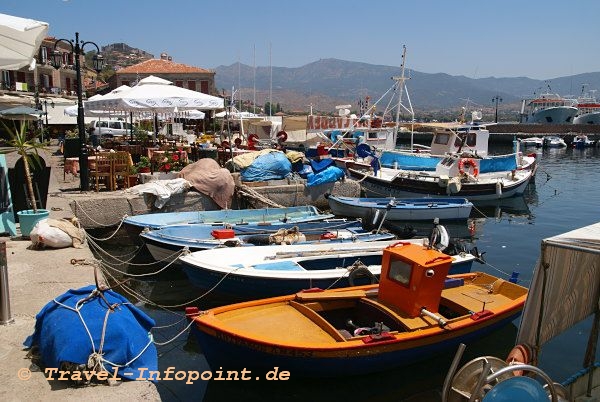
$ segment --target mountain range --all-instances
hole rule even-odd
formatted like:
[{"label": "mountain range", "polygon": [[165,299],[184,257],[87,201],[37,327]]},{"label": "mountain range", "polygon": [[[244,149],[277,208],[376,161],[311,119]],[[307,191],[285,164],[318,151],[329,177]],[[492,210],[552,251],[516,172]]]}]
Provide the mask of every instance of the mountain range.
[{"label": "mountain range", "polygon": [[[336,104],[351,104],[353,109],[357,109],[358,101],[369,95],[373,103],[393,85],[392,76],[400,76],[400,66],[377,65],[329,58],[316,61],[297,68],[277,67],[254,67],[239,63],[217,67],[215,79],[218,89],[231,93],[232,87],[239,91],[234,98],[252,101],[256,98],[256,104],[262,106],[272,93],[272,103],[281,105],[284,111],[308,111],[311,106],[318,112],[332,112]],[[496,96],[502,99],[498,104],[499,114],[517,115],[521,107],[522,99],[530,99],[542,93],[551,92],[567,97],[581,96],[583,85],[586,91],[600,89],[600,72],[594,72],[542,80],[520,77],[502,77],[471,78],[463,76],[454,76],[443,73],[425,73],[407,69],[404,76],[409,77],[406,84],[415,114],[441,113],[451,111],[455,114],[462,106],[477,107],[489,112],[496,106],[493,100]]]}]

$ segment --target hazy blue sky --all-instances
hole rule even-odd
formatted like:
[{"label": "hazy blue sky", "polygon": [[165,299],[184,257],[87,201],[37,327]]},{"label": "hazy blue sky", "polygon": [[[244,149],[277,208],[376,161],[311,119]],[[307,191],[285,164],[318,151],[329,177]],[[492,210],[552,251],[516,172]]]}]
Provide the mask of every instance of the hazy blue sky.
[{"label": "hazy blue sky", "polygon": [[407,68],[430,73],[440,72],[477,78],[525,76],[538,79],[547,79],[581,73],[600,71],[600,0],[561,1],[557,0],[375,0],[365,1],[345,0],[263,0],[249,1],[225,0],[1,0],[0,12],[44,21],[50,24],[49,34],[58,38],[72,39],[77,30],[82,40],[93,41],[102,46],[121,41],[159,56],[161,52],[167,52],[177,62],[208,68],[240,62],[252,66],[298,67],[323,58],[332,58],[398,67],[401,62],[402,45],[407,45]]}]

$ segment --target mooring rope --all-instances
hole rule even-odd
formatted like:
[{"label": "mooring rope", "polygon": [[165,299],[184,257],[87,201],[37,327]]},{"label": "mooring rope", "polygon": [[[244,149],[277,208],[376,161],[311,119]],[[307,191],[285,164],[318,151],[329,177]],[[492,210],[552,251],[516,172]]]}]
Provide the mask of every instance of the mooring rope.
[{"label": "mooring rope", "polygon": [[85,210],[86,209],[82,208],[78,201],[75,200],[74,202],[77,208],[78,206],[79,208],[86,217],[91,221],[97,225],[103,227],[110,227],[115,226],[119,224],[120,223],[116,222],[112,224],[106,224],[95,221]]}]

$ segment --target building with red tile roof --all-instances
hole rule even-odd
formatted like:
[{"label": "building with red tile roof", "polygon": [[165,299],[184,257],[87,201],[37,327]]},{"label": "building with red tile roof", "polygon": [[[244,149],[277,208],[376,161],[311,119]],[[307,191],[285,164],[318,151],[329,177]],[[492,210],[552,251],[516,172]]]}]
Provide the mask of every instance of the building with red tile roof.
[{"label": "building with red tile roof", "polygon": [[115,71],[115,75],[109,79],[110,88],[113,89],[123,85],[131,86],[143,78],[153,75],[167,80],[173,82],[174,85],[188,89],[212,95],[217,95],[215,83],[215,71],[174,62],[166,53],[162,53],[160,59],[150,59],[137,64],[119,69]]}]

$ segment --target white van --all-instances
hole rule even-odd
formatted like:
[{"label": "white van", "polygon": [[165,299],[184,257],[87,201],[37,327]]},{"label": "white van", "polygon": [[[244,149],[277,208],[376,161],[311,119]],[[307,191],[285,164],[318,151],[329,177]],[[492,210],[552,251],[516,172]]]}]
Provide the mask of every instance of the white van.
[{"label": "white van", "polygon": [[95,120],[91,121],[90,125],[89,130],[90,135],[105,139],[109,138],[125,136],[129,135],[132,129],[132,125],[124,120]]}]

